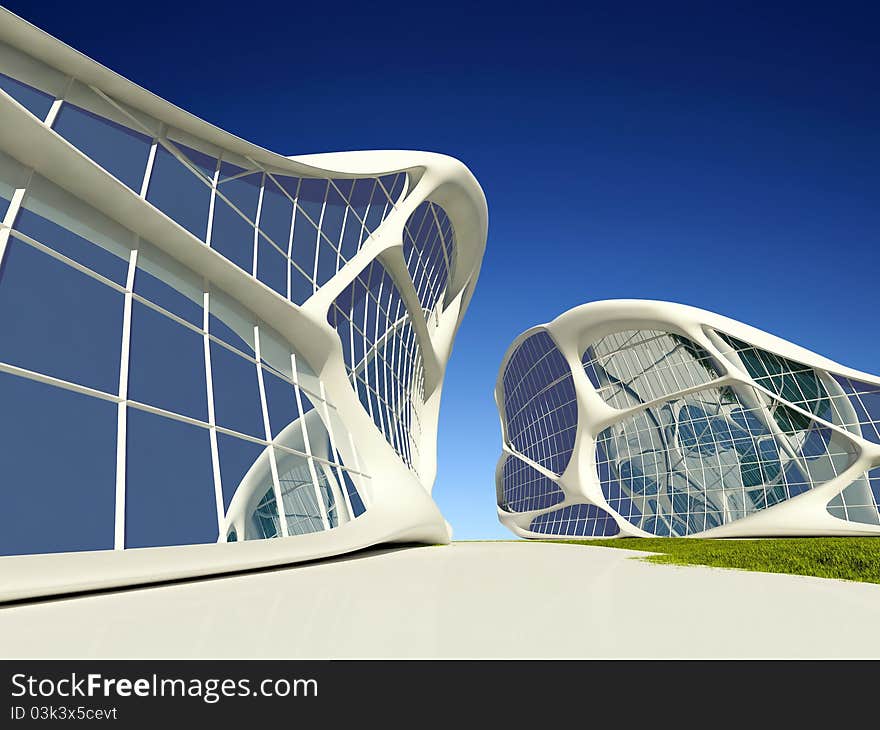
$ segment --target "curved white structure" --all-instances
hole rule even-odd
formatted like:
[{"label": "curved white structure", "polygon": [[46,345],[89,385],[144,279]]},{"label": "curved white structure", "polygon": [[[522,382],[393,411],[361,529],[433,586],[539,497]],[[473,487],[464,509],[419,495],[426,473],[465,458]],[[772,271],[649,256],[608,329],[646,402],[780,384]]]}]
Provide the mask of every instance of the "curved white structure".
[{"label": "curved white structure", "polygon": [[448,542],[451,531],[430,496],[436,470],[436,431],[445,364],[478,276],[487,234],[486,200],[474,176],[457,160],[431,153],[374,151],[283,157],[228,134],[154,96],[6,11],[0,9],[0,498],[4,527],[0,532],[0,600],[229,571],[322,557],[389,541]]},{"label": "curved white structure", "polygon": [[499,520],[520,537],[532,537],[880,535],[880,378],[842,366],[779,338],[733,320],[689,306],[656,301],[616,300],[585,304],[518,336],[506,355],[494,390],[502,421],[503,451],[496,473]]}]

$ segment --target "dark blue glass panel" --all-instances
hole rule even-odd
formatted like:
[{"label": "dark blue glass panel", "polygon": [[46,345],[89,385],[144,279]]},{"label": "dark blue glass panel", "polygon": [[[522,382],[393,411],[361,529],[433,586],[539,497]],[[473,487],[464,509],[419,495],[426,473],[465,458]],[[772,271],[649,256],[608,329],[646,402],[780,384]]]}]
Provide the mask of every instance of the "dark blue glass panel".
[{"label": "dark blue glass panel", "polygon": [[247,473],[266,448],[261,445],[221,433],[217,433],[218,451],[225,510],[228,509],[238,487]]},{"label": "dark blue glass panel", "polygon": [[335,275],[338,267],[343,262],[339,262],[338,253],[322,237],[320,244],[319,256],[316,282],[319,287],[323,286],[327,281]]},{"label": "dark blue glass panel", "polygon": [[138,268],[135,275],[134,291],[148,300],[200,328],[203,326],[203,307],[198,304],[191,299],[143,269]]},{"label": "dark blue glass panel", "polygon": [[258,243],[257,278],[278,293],[282,297],[287,298],[287,271],[289,264],[287,257],[261,236]]},{"label": "dark blue glass panel", "polygon": [[308,278],[294,265],[290,264],[291,290],[291,294],[290,299],[293,303],[301,305],[315,292],[310,278]]},{"label": "dark blue glass panel", "polygon": [[132,310],[130,366],[129,375],[129,397],[134,400],[207,422],[207,400],[205,374],[203,337],[140,302],[134,302]]},{"label": "dark blue glass panel", "polygon": [[[218,190],[229,202],[217,197],[215,204],[210,246],[248,273],[253,273],[254,229],[252,224],[256,217],[262,173],[246,175],[219,185]],[[232,208],[230,204],[247,217],[248,221]]]},{"label": "dark blue glass panel", "polygon": [[71,104],[64,103],[53,125],[53,129],[98,164],[136,192],[140,192],[152,141],[148,136]]},{"label": "dark blue glass panel", "polygon": [[287,426],[299,418],[299,413],[296,401],[295,386],[287,381],[274,375],[264,368],[263,373],[263,382],[266,395],[268,412],[273,438],[277,437]]},{"label": "dark blue glass panel", "polygon": [[345,484],[345,486],[353,512],[353,517],[358,517],[366,511],[364,504],[353,482],[353,480],[347,470],[343,470],[343,477]]},{"label": "dark blue glass panel", "polygon": [[209,430],[129,407],[127,417],[126,512],[125,544],[127,548],[213,543],[218,539],[218,527],[209,436]]},{"label": "dark blue glass panel", "polygon": [[209,185],[180,162],[166,149],[160,145],[157,150],[146,199],[184,228],[203,241],[206,233],[211,191]]},{"label": "dark blue glass panel", "polygon": [[366,227],[371,232],[375,231],[384,218],[386,209],[390,205],[384,191],[378,183],[377,183],[373,190],[373,194],[370,203],[366,219]]},{"label": "dark blue glass panel", "polygon": [[260,438],[266,438],[257,375],[256,364],[242,358],[216,343],[211,342],[211,361],[215,416],[218,425],[236,431]]},{"label": "dark blue glass panel", "polygon": [[503,506],[510,511],[521,512],[548,508],[564,500],[564,494],[560,487],[551,480],[519,459],[509,456],[502,467],[502,478]]},{"label": "dark blue glass panel", "polygon": [[[587,537],[608,537],[618,534],[619,528],[611,515],[595,505],[578,504],[568,506],[552,512],[535,517],[530,526],[530,531],[547,534]],[[668,534],[660,531],[651,530],[658,534]]]},{"label": "dark blue glass panel", "polygon": [[0,532],[0,555],[112,549],[114,540],[115,468],[117,406],[113,403],[6,374],[0,374],[0,454],[2,458],[2,502],[3,528]]},{"label": "dark blue glass panel", "polygon": [[347,204],[339,192],[332,185],[328,187],[326,204],[324,208],[323,217],[321,223],[321,231],[324,237],[336,248],[338,248],[341,236],[343,219],[347,208]]},{"label": "dark blue glass panel", "polygon": [[260,214],[259,228],[286,254],[288,247],[293,209],[293,203],[275,184],[267,175],[265,182],[265,186]]},{"label": "dark blue glass panel", "polygon": [[10,237],[0,274],[0,360],[12,364],[115,394],[118,392],[124,295],[19,241]]},{"label": "dark blue glass panel", "polygon": [[45,119],[54,101],[54,97],[24,83],[0,73],[0,88],[41,120]]},{"label": "dark blue glass panel", "polygon": [[523,341],[510,358],[503,375],[505,421],[508,441],[521,453],[557,474],[562,473],[568,464],[577,432],[577,405],[570,368],[548,333],[542,330]]},{"label": "dark blue glass panel", "polygon": [[314,273],[316,249],[318,240],[317,230],[301,211],[297,211],[291,255],[292,260],[296,262],[306,277],[311,280]]},{"label": "dark blue glass panel", "polygon": [[30,202],[26,199],[25,204],[17,216],[14,228],[50,248],[123,286],[127,281],[128,261],[93,243],[65,228],[29,210]]},{"label": "dark blue glass panel", "polygon": [[340,242],[340,251],[344,260],[349,260],[359,251],[363,233],[363,224],[355,214],[353,210],[349,209],[346,216]]}]

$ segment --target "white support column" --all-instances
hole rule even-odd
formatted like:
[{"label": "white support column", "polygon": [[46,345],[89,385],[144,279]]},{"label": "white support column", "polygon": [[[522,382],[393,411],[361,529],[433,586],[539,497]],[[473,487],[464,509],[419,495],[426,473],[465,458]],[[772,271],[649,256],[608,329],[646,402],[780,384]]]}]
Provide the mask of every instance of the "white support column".
[{"label": "white support column", "polygon": [[121,550],[125,548],[126,470],[127,418],[127,396],[130,354],[132,308],[133,302],[133,290],[136,270],[138,249],[136,248],[131,251],[124,298],[124,307],[118,395],[120,399],[117,408],[117,439],[115,505],[114,538],[114,550]]}]

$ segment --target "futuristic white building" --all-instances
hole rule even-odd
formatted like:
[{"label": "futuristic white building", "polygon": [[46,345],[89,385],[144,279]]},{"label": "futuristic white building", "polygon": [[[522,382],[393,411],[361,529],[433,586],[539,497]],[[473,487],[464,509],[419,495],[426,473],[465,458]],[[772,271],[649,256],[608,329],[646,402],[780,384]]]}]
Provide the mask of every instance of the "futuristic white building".
[{"label": "futuristic white building", "polygon": [[506,355],[494,390],[502,422],[503,452],[496,471],[498,518],[518,536],[535,537],[880,535],[880,378],[850,369],[758,329],[694,307],[657,301],[619,300],[585,304],[518,336]]},{"label": "futuristic white building", "polygon": [[374,151],[283,157],[222,131],[153,95],[8,12],[0,9],[0,512],[0,600],[186,577],[324,557],[387,541],[447,543],[451,531],[430,496],[436,470],[436,433],[445,366],[478,275],[487,235],[487,202],[477,181],[461,162],[435,153]]}]

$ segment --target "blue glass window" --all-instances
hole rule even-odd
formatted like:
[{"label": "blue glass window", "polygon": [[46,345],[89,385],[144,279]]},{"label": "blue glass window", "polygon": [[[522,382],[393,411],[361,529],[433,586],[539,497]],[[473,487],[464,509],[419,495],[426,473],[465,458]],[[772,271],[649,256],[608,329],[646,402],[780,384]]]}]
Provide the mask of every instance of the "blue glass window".
[{"label": "blue glass window", "polygon": [[287,426],[299,418],[299,413],[296,401],[295,385],[273,374],[268,370],[263,368],[263,382],[266,395],[268,412],[273,438],[277,437]]},{"label": "blue glass window", "polygon": [[563,535],[583,537],[608,537],[618,534],[619,529],[614,519],[611,515],[595,505],[578,504],[567,506],[549,513],[539,515],[533,519],[529,529],[534,532],[545,534]]},{"label": "blue glass window", "polygon": [[222,433],[217,433],[218,451],[225,510],[228,509],[239,486],[251,468],[265,451],[267,447]]},{"label": "blue glass window", "polygon": [[557,474],[562,474],[569,461],[577,432],[577,403],[570,368],[547,331],[540,331],[524,340],[509,359],[503,377],[505,424],[508,441],[515,449],[532,460]]},{"label": "blue glass window", "polygon": [[293,210],[293,204],[289,197],[267,176],[265,180],[265,185],[260,215],[259,227],[266,235],[272,241],[286,254],[288,248]]},{"label": "blue glass window", "polygon": [[109,287],[16,239],[10,237],[0,275],[0,360],[114,394],[118,392],[124,296]]},{"label": "blue glass window", "polygon": [[0,73],[0,88],[41,120],[45,119],[54,101],[54,97],[24,83]]},{"label": "blue glass window", "polygon": [[[215,204],[210,246],[247,273],[253,272],[254,233],[253,222],[256,216],[262,177],[262,173],[255,173],[233,179],[218,185],[218,192],[227,198],[228,203],[218,195]],[[244,218],[230,206],[231,202],[248,220]],[[224,163],[221,167],[221,180],[224,176]]]},{"label": "blue glass window", "polygon": [[114,540],[116,437],[117,406],[113,403],[6,374],[0,374],[0,440],[2,444],[2,502],[3,528],[0,532],[0,555],[112,549]]},{"label": "blue glass window", "polygon": [[219,344],[211,342],[211,361],[215,416],[217,425],[242,433],[260,438],[266,438],[257,375],[256,364],[238,356]]},{"label": "blue glass window", "polygon": [[350,474],[346,469],[342,471],[346,489],[352,509],[353,517],[358,517],[366,511],[363,501],[360,496]]},{"label": "blue glass window", "polygon": [[260,237],[258,244],[258,253],[257,276],[259,280],[271,288],[283,297],[287,298],[287,278],[288,258],[264,238]]},{"label": "blue glass window", "polygon": [[560,487],[551,480],[524,462],[514,457],[508,457],[502,468],[502,507],[511,511],[520,512],[547,508],[564,500],[564,494]]},{"label": "blue glass window", "polygon": [[209,436],[209,430],[129,407],[127,418],[126,502],[125,544],[127,548],[213,543],[218,539],[218,527]]},{"label": "blue glass window", "polygon": [[203,337],[144,304],[135,301],[132,310],[130,367],[129,378],[129,397],[134,400],[207,422],[207,396],[205,374]]},{"label": "blue glass window", "polygon": [[[297,211],[294,229],[294,236],[291,257],[296,263],[311,283],[314,272],[316,249],[318,242],[318,234],[315,225],[303,215],[302,211]],[[309,296],[312,292],[312,285],[308,284]]]},{"label": "blue glass window", "polygon": [[135,277],[134,290],[139,295],[183,319],[200,328],[203,324],[203,307],[161,279],[138,267]]},{"label": "blue glass window", "polygon": [[64,103],[53,125],[53,129],[98,164],[136,192],[140,192],[152,142],[148,136],[71,104]]},{"label": "blue glass window", "polygon": [[[148,189],[147,200],[180,225],[198,238],[205,240],[211,192],[208,184],[174,157],[167,149],[159,144],[152,170]],[[211,158],[195,151],[184,148],[186,154],[201,160],[207,168]],[[213,166],[209,175],[213,176]]]},{"label": "blue glass window", "polygon": [[95,244],[64,227],[32,211],[31,207],[37,202],[27,195],[23,207],[16,218],[15,229],[61,254],[123,286],[127,283],[128,261],[100,246]]}]

